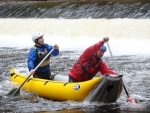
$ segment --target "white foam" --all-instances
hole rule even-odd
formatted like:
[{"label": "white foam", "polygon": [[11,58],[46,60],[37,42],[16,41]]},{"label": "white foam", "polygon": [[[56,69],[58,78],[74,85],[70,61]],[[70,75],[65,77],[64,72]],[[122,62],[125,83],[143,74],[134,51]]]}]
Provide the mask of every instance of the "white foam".
[{"label": "white foam", "polygon": [[[114,56],[115,55],[150,55],[150,46],[148,46],[150,42],[150,37],[149,39],[150,34],[148,30],[150,29],[150,20],[138,19],[71,19],[73,20],[65,19],[0,19],[0,28],[1,32],[0,37],[0,47],[11,47],[24,48],[28,48],[32,47],[34,43],[32,42],[31,38],[32,34],[38,31],[43,33],[44,35],[45,42],[54,45],[55,43],[59,45],[60,49],[60,51],[65,50],[83,50],[89,46],[103,39],[104,36],[108,36],[110,39],[109,43]],[[105,55],[109,55],[109,54],[108,50]]]}]

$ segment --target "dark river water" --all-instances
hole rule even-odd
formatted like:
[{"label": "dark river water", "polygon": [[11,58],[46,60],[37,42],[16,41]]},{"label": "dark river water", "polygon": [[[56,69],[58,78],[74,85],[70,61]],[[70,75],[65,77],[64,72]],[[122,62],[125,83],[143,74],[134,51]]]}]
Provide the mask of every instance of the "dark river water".
[{"label": "dark river water", "polygon": [[[45,112],[54,113],[99,113],[97,112],[104,113],[124,113],[128,112],[137,113],[150,113],[150,96],[149,94],[150,90],[149,86],[150,84],[149,80],[150,80],[149,72],[150,68],[150,58],[145,56],[146,57],[140,56],[134,56],[130,55],[126,56],[118,56],[114,57],[117,66],[119,71],[120,69],[120,73],[124,73],[124,75],[123,79],[129,93],[132,99],[138,101],[138,104],[134,104],[126,102],[126,95],[124,91],[122,93],[120,97],[116,103],[109,104],[99,103],[84,104],[81,102],[69,101],[61,102],[57,102],[49,100],[44,99],[34,94],[22,91],[20,96],[15,98],[10,98],[4,95],[7,94],[11,89],[9,79],[9,68],[11,67],[26,69],[27,65],[26,61],[27,59],[28,49],[22,49],[10,48],[6,47],[8,48],[1,48],[0,51],[0,86],[0,96],[1,94],[0,101],[0,112],[28,112],[45,113]],[[59,56],[51,59],[51,64],[52,72],[61,74],[66,75],[69,69],[73,64],[81,52],[82,51],[61,51]],[[110,57],[104,57],[103,59],[106,61],[110,68],[114,69],[113,63]],[[76,57],[72,57],[72,55],[74,56]],[[72,59],[69,58],[71,57]]]},{"label": "dark river water", "polygon": [[[26,70],[27,66],[27,57],[29,49],[22,49],[12,48],[7,46],[0,48],[0,112],[13,112],[20,113],[25,112],[30,113],[34,112],[39,113],[150,113],[150,73],[150,57],[147,55],[129,55],[115,56],[114,58],[117,66],[120,73],[124,75],[123,78],[124,83],[131,97],[139,103],[137,104],[132,104],[125,101],[127,97],[124,89],[119,99],[114,103],[109,104],[99,103],[84,104],[80,102],[71,101],[59,102],[48,100],[33,94],[21,90],[21,96],[14,98],[10,98],[5,95],[12,89],[11,84],[9,80],[9,68],[12,67],[19,69]],[[109,19],[114,18],[123,18],[146,19],[150,19],[150,3],[148,2],[127,3],[127,2],[122,3],[106,2],[107,1],[99,2],[57,2],[47,3],[26,2],[22,3],[18,2],[13,3],[7,2],[0,2],[0,18],[21,18],[25,19],[30,18],[55,18],[74,19],[89,18],[96,19],[105,18]],[[75,61],[81,53],[81,51],[61,51],[59,56],[51,59],[51,68],[53,73],[58,73],[63,75],[67,75],[68,70],[70,69]],[[111,57],[104,56],[103,60],[104,59],[110,68],[114,69],[114,66]],[[3,26],[8,25],[5,22]]]}]

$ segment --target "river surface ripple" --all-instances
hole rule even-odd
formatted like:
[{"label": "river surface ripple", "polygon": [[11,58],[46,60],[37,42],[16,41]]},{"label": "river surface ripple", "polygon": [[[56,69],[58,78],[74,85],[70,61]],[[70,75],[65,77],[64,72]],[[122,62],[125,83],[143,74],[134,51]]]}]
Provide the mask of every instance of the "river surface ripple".
[{"label": "river surface ripple", "polygon": [[[14,98],[9,98],[5,96],[11,89],[11,84],[9,80],[9,67],[13,67],[17,69],[26,69],[27,67],[27,61],[28,49],[22,49],[10,48],[6,47],[8,48],[1,48],[0,51],[0,112],[27,112],[29,113],[34,112],[38,113],[38,112],[42,113],[47,112],[64,113],[62,112],[68,113],[66,112],[73,113],[93,113],[97,112],[106,113],[106,112],[113,113],[124,113],[128,112],[137,113],[150,113],[150,94],[149,96],[150,88],[150,78],[149,74],[150,66],[150,58],[147,56],[135,56],[131,55],[125,56],[114,56],[114,59],[118,68],[119,72],[119,73],[124,75],[123,79],[128,91],[132,99],[138,100],[138,104],[136,105],[131,104],[126,102],[126,95],[124,91],[122,93],[120,97],[116,103],[109,104],[99,103],[93,103],[86,105],[85,105],[81,102],[69,101],[61,102],[57,102],[49,100],[44,99],[34,94],[29,93],[24,91],[21,91],[21,96]],[[81,53],[81,51],[61,51],[59,56],[57,57],[51,58],[51,68],[53,73],[59,73],[57,74],[67,75],[68,70],[72,67],[73,63],[74,63]],[[106,57],[104,56],[103,60],[105,60],[110,68],[114,69],[113,63],[111,59],[111,57]]]}]

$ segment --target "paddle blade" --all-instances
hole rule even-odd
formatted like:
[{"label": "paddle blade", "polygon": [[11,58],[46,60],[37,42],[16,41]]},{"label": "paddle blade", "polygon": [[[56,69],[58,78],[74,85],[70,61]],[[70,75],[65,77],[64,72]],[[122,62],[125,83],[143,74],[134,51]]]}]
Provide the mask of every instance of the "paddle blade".
[{"label": "paddle blade", "polygon": [[12,89],[7,95],[8,96],[16,96],[20,95],[20,90],[17,89],[19,88],[14,88],[16,89]]},{"label": "paddle blade", "polygon": [[135,100],[131,99],[129,95],[127,97],[127,102],[133,103],[137,103]]}]

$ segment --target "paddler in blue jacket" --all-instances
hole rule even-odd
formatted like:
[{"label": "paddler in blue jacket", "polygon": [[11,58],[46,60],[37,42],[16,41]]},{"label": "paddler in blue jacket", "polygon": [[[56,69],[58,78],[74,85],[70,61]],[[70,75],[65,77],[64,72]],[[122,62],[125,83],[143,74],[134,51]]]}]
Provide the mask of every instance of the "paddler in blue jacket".
[{"label": "paddler in blue jacket", "polygon": [[51,55],[56,56],[59,54],[59,46],[56,44],[53,46],[50,45],[45,43],[44,42],[43,34],[39,32],[37,33],[35,33],[32,37],[32,39],[35,44],[30,50],[28,56],[28,68],[30,72],[31,75],[32,73],[33,77],[38,78],[51,80],[51,76],[50,63],[50,56],[42,63],[36,71],[34,71],[34,70],[38,64],[42,61],[49,52],[54,48],[53,53],[52,51]]}]

